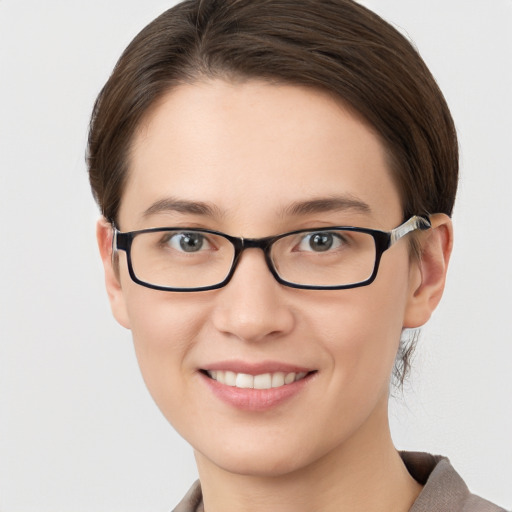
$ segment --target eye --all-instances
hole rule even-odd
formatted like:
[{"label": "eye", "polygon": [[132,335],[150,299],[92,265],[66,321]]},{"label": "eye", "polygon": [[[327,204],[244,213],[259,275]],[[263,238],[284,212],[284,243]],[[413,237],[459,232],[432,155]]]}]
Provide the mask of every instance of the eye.
[{"label": "eye", "polygon": [[338,249],[345,244],[345,239],[337,233],[324,231],[326,232],[312,232],[307,234],[302,238],[297,247],[297,250],[301,251],[324,252]]},{"label": "eye", "polygon": [[179,232],[177,233],[167,235],[161,242],[161,243],[181,252],[194,253],[206,250],[211,249],[211,245],[204,234],[196,232]]}]

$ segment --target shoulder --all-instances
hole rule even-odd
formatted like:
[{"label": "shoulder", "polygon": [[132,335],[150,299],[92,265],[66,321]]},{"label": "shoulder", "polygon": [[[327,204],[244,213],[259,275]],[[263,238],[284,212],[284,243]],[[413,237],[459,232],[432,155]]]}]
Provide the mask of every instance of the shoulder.
[{"label": "shoulder", "polygon": [[471,493],[465,483],[446,457],[416,452],[401,452],[401,456],[409,472],[424,488],[410,510],[412,512],[506,512],[504,508],[498,506]]},{"label": "shoulder", "polygon": [[192,486],[184,497],[180,502],[173,510],[172,512],[204,512],[202,500],[202,494],[199,480],[197,480]]}]

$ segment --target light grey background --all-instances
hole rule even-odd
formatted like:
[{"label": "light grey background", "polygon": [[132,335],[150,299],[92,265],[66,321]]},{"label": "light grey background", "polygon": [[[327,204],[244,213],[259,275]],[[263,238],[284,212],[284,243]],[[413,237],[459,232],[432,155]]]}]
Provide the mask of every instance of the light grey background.
[{"label": "light grey background", "polygon": [[[170,510],[196,477],[191,450],[170,428],[152,402],[139,375],[128,333],[110,317],[93,228],[98,213],[89,192],[84,162],[87,123],[92,103],[122,50],[139,29],[174,2],[159,0],[87,0],[0,0],[0,512],[127,511]],[[509,508],[512,504],[512,385],[511,381],[512,339],[512,246],[510,213],[512,126],[512,0],[366,0],[367,4],[408,34],[414,40],[444,90],[459,129],[462,159],[462,179],[455,216],[456,242],[446,293],[441,306],[422,336],[412,380],[403,398],[393,401],[391,419],[397,447],[447,454],[473,490]]]}]

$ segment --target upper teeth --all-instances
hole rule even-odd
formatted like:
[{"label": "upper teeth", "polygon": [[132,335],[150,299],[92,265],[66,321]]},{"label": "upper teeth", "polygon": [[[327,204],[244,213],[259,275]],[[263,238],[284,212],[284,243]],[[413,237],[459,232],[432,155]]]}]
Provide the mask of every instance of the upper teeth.
[{"label": "upper teeth", "polygon": [[213,379],[223,384],[234,387],[241,388],[267,389],[280,387],[287,384],[290,384],[305,377],[308,372],[292,372],[288,373],[280,372],[253,375],[241,373],[237,373],[230,371],[207,371],[208,375]]}]

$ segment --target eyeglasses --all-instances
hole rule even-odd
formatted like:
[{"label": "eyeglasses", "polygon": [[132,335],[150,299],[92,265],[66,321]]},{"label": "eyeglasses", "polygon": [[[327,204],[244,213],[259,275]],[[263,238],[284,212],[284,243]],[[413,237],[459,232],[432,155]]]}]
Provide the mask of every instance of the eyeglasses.
[{"label": "eyeglasses", "polygon": [[262,249],[269,270],[279,283],[293,288],[323,290],[346,289],[369,285],[376,277],[382,254],[403,237],[412,231],[429,229],[431,225],[428,217],[415,216],[389,232],[356,227],[326,227],[298,230],[274,236],[255,239],[235,237],[209,229],[167,228],[153,228],[128,232],[119,232],[114,226],[113,251],[125,250],[130,277],[135,283],[157,290],[180,292],[204,291],[221,288],[229,282],[244,250],[254,248]]}]

